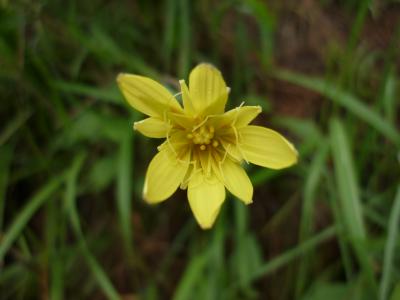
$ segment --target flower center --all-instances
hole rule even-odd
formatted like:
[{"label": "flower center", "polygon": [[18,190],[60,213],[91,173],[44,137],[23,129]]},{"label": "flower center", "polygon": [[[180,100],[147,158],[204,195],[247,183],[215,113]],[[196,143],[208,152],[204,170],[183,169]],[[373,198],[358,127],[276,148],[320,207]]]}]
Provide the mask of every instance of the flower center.
[{"label": "flower center", "polygon": [[191,140],[194,144],[199,146],[200,150],[206,150],[209,145],[213,145],[211,146],[216,147],[220,144],[219,143],[214,137],[215,130],[213,126],[209,126],[203,125],[198,128],[192,132],[187,134],[187,138]]}]

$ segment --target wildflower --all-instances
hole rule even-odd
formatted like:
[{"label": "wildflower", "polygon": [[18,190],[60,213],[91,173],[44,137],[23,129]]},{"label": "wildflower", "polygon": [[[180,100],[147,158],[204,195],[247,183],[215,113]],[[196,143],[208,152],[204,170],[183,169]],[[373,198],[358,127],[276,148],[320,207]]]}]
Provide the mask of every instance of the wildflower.
[{"label": "wildflower", "polygon": [[203,229],[211,228],[225,199],[225,188],[246,204],[252,203],[253,189],[251,181],[240,164],[243,160],[263,167],[275,169],[285,168],[297,162],[297,153],[294,147],[280,134],[270,129],[249,124],[261,111],[260,106],[240,106],[224,113],[229,91],[220,72],[211,64],[200,64],[191,71],[189,78],[189,88],[183,79],[179,81],[181,90],[183,108],[167,89],[152,79],[138,75],[120,74],[117,79],[120,89],[129,104],[149,117],[134,124],[134,129],[151,138],[166,138],[158,148],[158,152],[150,163],[146,174],[143,193],[144,199],[149,203],[154,204],[166,200],[179,188],[186,189],[190,206],[197,221]]}]

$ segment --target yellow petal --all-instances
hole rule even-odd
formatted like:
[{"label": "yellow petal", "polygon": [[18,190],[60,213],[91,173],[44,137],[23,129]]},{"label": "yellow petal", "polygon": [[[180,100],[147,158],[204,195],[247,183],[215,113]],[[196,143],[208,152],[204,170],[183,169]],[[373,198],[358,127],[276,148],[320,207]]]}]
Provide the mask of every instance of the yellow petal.
[{"label": "yellow petal", "polygon": [[202,113],[206,108],[210,107],[206,114],[214,114],[223,113],[228,96],[228,90],[220,71],[210,64],[200,64],[191,71],[189,78],[189,91],[193,106],[197,113]]},{"label": "yellow petal", "polygon": [[238,164],[229,159],[225,159],[224,163],[221,166],[221,170],[224,181],[225,187],[235,196],[241,200],[246,204],[250,204],[252,201],[253,191],[253,187],[251,182],[248,176],[243,168]]},{"label": "yellow petal", "polygon": [[180,80],[179,82],[180,84],[183,102],[183,105],[185,113],[189,115],[193,115],[195,114],[195,110],[190,96],[189,90],[184,80]]},{"label": "yellow petal", "polygon": [[[246,126],[252,121],[260,114],[262,110],[260,106],[243,106],[235,109],[233,109],[237,111],[234,124],[237,128],[240,128]],[[231,112],[229,111],[226,113],[228,114]],[[232,114],[236,114],[233,111]]]},{"label": "yellow petal", "polygon": [[177,189],[184,178],[185,175],[188,168],[188,155],[182,160],[177,159],[174,152],[166,146],[164,149],[157,154],[155,156],[150,163],[146,175],[143,193],[145,200],[149,203],[154,204],[165,200],[171,196]]},{"label": "yellow petal", "polygon": [[149,78],[137,75],[127,74],[120,74],[117,78],[118,85],[128,103],[137,110],[149,116],[163,118],[166,111],[173,111],[180,112],[183,110],[172,94],[164,87],[155,81]]},{"label": "yellow petal", "polygon": [[220,142],[224,149],[227,153],[233,160],[240,161],[244,158],[243,157],[239,147],[237,147],[237,145],[239,140],[238,131],[235,126],[232,125],[226,126],[223,128],[218,128],[219,125],[215,125],[215,128],[217,128],[219,142]]},{"label": "yellow petal", "polygon": [[188,198],[191,209],[195,217],[201,228],[208,229],[212,227],[223,203],[225,199],[225,189],[223,183],[214,177],[206,179],[201,171],[198,170],[193,172],[192,178],[190,179],[188,187]]},{"label": "yellow petal", "polygon": [[273,169],[280,169],[291,166],[297,162],[297,152],[293,145],[277,132],[270,129],[258,126],[247,126],[239,130],[240,136],[240,147],[245,159],[254,164]]},{"label": "yellow petal", "polygon": [[146,136],[152,138],[165,138],[169,129],[170,129],[170,125],[164,121],[158,118],[152,117],[134,123],[134,127],[133,128],[141,133]]},{"label": "yellow petal", "polygon": [[239,150],[239,149],[234,143],[230,143],[222,139],[221,138],[221,143],[224,149],[228,154],[233,159],[239,162],[240,161],[243,159],[242,154]]},{"label": "yellow petal", "polygon": [[158,150],[161,151],[167,148],[171,150],[178,158],[178,159],[183,160],[185,161],[188,154],[187,152],[190,151],[190,145],[188,142],[187,133],[181,130],[173,129],[172,129],[169,134],[168,138],[165,142],[158,146]]},{"label": "yellow petal", "polygon": [[167,114],[167,118],[174,124],[184,129],[188,129],[193,127],[195,123],[195,121],[190,115],[178,113],[173,113],[171,112]]},{"label": "yellow petal", "polygon": [[227,127],[225,126],[233,125],[237,128],[241,128],[248,125],[250,122],[260,114],[262,110],[260,106],[241,106],[230,110],[221,115],[213,116],[209,117],[209,122],[216,128]]},{"label": "yellow petal", "polygon": [[193,164],[189,164],[189,166],[184,178],[180,185],[180,189],[185,190],[187,189],[189,181],[191,177],[192,173],[194,169],[194,168]]}]

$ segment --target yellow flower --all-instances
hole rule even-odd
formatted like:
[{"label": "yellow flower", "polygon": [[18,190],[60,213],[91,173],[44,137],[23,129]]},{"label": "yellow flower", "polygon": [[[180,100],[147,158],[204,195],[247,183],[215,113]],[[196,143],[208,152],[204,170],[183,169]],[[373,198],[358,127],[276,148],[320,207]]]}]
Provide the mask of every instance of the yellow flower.
[{"label": "yellow flower", "polygon": [[190,206],[197,221],[203,229],[211,228],[225,199],[225,188],[246,204],[252,203],[253,189],[251,181],[240,164],[243,161],[274,169],[285,168],[297,162],[297,152],[291,143],[278,133],[270,129],[249,124],[261,111],[260,106],[240,106],[224,113],[229,91],[220,72],[211,64],[200,64],[191,71],[188,88],[184,80],[180,80],[183,108],[167,89],[150,78],[129,74],[120,74],[117,79],[120,88],[129,105],[150,117],[134,124],[134,129],[151,138],[163,138],[167,139],[158,147],[158,152],[150,163],[146,175],[143,193],[144,199],[151,204],[163,201],[170,197],[178,188],[186,189]]}]

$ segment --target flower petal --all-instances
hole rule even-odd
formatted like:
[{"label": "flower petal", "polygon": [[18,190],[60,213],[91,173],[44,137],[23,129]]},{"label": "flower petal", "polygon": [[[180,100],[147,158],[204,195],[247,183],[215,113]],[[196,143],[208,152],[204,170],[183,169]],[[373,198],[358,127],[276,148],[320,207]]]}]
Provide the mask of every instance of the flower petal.
[{"label": "flower petal", "polygon": [[240,150],[235,144],[227,142],[223,140],[220,140],[222,145],[224,149],[231,158],[239,162],[243,160],[243,157],[241,152],[240,151]]},{"label": "flower petal", "polygon": [[169,133],[169,134],[166,141],[165,142],[158,146],[158,150],[161,151],[165,149],[169,149],[174,153],[176,157],[180,160],[186,161],[189,154],[186,152],[190,152],[190,145],[186,136],[186,134],[183,130],[172,129]]},{"label": "flower petal", "polygon": [[241,200],[246,204],[252,203],[253,190],[253,186],[248,176],[243,168],[238,164],[229,159],[225,159],[224,163],[221,166],[221,170],[224,181],[225,187],[235,196]]},{"label": "flower petal", "polygon": [[190,96],[189,90],[184,80],[180,80],[179,82],[180,84],[183,102],[183,104],[184,110],[187,115],[193,115],[195,114],[195,110]]},{"label": "flower petal", "polygon": [[195,121],[190,115],[178,113],[173,113],[171,112],[167,114],[167,117],[173,124],[178,126],[184,129],[190,129],[194,126],[195,122]]},{"label": "flower petal", "polygon": [[170,129],[170,125],[164,121],[158,118],[152,117],[144,119],[138,122],[135,122],[133,128],[141,133],[146,136],[152,138],[165,138],[169,129]]},{"label": "flower petal", "polygon": [[189,153],[185,156],[183,160],[178,160],[174,152],[169,147],[165,147],[157,154],[155,156],[150,163],[146,175],[143,193],[144,198],[148,203],[153,204],[163,201],[170,197],[177,189],[184,178],[188,168]]},{"label": "flower petal", "polygon": [[258,126],[247,126],[239,130],[240,138],[240,147],[243,153],[245,159],[254,164],[273,169],[280,169],[291,166],[297,162],[297,152],[293,145],[277,132],[270,129]]},{"label": "flower petal", "polygon": [[262,110],[260,106],[240,106],[226,112],[223,114],[214,116],[210,116],[209,123],[213,125],[216,128],[226,127],[233,124],[236,128],[241,128],[248,125],[250,122],[260,114]]},{"label": "flower petal", "polygon": [[137,75],[129,74],[120,74],[117,78],[118,85],[128,103],[137,110],[149,116],[163,118],[165,111],[171,111],[181,112],[182,109],[177,101],[171,93],[164,87],[155,81],[149,78]]},{"label": "flower petal", "polygon": [[215,177],[209,178],[206,179],[201,171],[194,171],[192,177],[189,182],[188,189],[188,198],[191,209],[195,217],[201,228],[208,229],[212,227],[223,203],[225,199],[225,189],[223,183]]},{"label": "flower petal", "polygon": [[[237,128],[241,128],[248,125],[251,121],[252,121],[260,114],[262,110],[260,106],[244,106],[236,108],[237,112],[237,115],[235,116],[235,120],[234,124]],[[229,111],[226,113],[228,114],[231,112]]]},{"label": "flower petal", "polygon": [[200,64],[193,69],[189,77],[189,91],[193,106],[197,113],[201,114],[208,107],[207,114],[214,114],[223,113],[228,96],[228,89],[222,76],[219,70],[210,64]]}]

